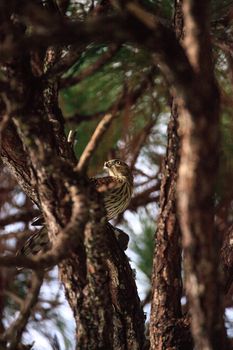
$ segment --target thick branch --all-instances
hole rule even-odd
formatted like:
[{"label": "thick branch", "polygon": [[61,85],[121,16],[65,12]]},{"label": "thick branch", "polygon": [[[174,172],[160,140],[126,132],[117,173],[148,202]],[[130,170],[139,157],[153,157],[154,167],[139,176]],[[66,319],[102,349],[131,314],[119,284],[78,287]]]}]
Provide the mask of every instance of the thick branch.
[{"label": "thick branch", "polygon": [[[113,42],[117,44],[124,42],[130,42],[142,46],[155,53],[161,65],[161,68],[165,73],[170,83],[175,85],[182,94],[184,99],[192,108],[198,107],[187,102],[194,100],[190,88],[194,79],[194,72],[187,58],[183,49],[176,39],[173,31],[165,26],[153,16],[137,5],[130,2],[127,6],[127,12],[122,16],[118,15],[112,16],[92,18],[83,22],[76,21],[70,22],[68,21],[62,22],[57,18],[46,18],[43,20],[44,30],[43,34],[32,34],[31,36],[22,38],[18,43],[3,45],[0,51],[2,57],[7,57],[17,50],[26,50],[37,47],[46,47],[53,44],[88,44],[92,42],[106,43]],[[198,88],[195,93],[200,94]]]},{"label": "thick branch", "polygon": [[35,179],[33,175],[30,171],[29,163],[29,159],[27,154],[24,149],[21,141],[15,127],[12,122],[10,122],[4,132],[2,136],[1,153],[1,158],[11,172],[14,176],[21,187],[31,200],[38,205],[39,201],[37,192],[35,188],[33,188],[32,184],[35,183]]}]

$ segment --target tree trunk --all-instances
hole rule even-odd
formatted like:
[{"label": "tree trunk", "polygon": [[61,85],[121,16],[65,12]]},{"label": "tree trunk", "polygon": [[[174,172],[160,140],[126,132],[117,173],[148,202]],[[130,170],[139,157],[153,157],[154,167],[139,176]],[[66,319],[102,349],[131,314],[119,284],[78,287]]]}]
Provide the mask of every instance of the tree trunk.
[{"label": "tree trunk", "polygon": [[[176,99],[172,99],[171,115],[168,127],[168,133],[167,150],[162,169],[162,178],[160,192],[160,211],[155,238],[155,249],[153,265],[152,282],[152,300],[150,326],[150,334],[151,348],[155,350],[170,349],[189,349],[193,347],[191,335],[189,328],[189,322],[182,315],[181,303],[182,291],[181,262],[181,233],[177,214],[176,197],[177,181],[179,161],[179,154],[180,140],[178,134],[178,129],[179,125],[178,118],[178,109]],[[180,40],[183,34],[183,24],[182,5],[179,1],[175,6],[174,27],[177,38]]]},{"label": "tree trunk", "polygon": [[[138,296],[133,274],[126,256],[119,246],[112,230],[104,225],[102,219],[104,214],[102,200],[91,187],[85,175],[74,171],[75,161],[72,151],[65,138],[63,120],[58,104],[57,93],[57,82],[50,79],[46,81],[34,76],[30,68],[32,63],[25,56],[23,61],[15,60],[9,72],[9,81],[13,81],[17,88],[13,95],[7,96],[10,108],[7,112],[15,115],[12,123],[5,129],[2,144],[1,156],[5,163],[29,197],[42,209],[46,220],[50,238],[54,245],[59,245],[60,231],[67,232],[68,236],[66,240],[67,251],[65,255],[70,259],[63,260],[59,265],[61,279],[64,285],[67,299],[73,311],[77,327],[77,349],[142,349],[144,342],[144,316]],[[16,115],[12,107],[20,111]],[[92,220],[88,223],[88,214]]]},{"label": "tree trunk", "polygon": [[179,171],[178,192],[179,215],[183,239],[185,284],[191,319],[191,327],[196,349],[228,349],[223,317],[223,297],[221,283],[221,272],[219,266],[220,244],[214,220],[214,198],[216,179],[218,172],[219,136],[220,127],[219,123],[220,105],[219,91],[214,76],[209,28],[209,7],[207,2],[198,1],[194,2],[183,0],[183,6],[185,30],[184,46],[191,65],[195,74],[192,84],[194,96],[198,98],[188,103],[180,100],[180,110],[181,156]]},{"label": "tree trunk", "polygon": [[178,127],[178,114],[175,99],[172,104],[172,110],[170,120],[168,127],[168,140],[167,151],[162,170],[163,175],[161,184],[160,195],[160,211],[155,238],[155,250],[153,266],[152,283],[152,300],[150,326],[150,335],[151,349],[157,350],[168,349],[192,349],[192,343],[191,334],[189,330],[189,322],[182,317],[181,301],[182,293],[181,260],[181,234],[177,215],[176,200],[176,196],[177,176],[179,160],[179,138],[177,133]]}]

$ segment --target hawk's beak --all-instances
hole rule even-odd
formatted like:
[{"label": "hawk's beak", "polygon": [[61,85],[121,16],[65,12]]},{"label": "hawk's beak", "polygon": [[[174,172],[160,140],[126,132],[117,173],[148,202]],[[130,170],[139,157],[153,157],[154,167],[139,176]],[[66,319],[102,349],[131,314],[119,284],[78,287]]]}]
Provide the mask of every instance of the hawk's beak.
[{"label": "hawk's beak", "polygon": [[104,164],[104,169],[108,170],[107,169],[109,168],[109,164],[110,163],[106,162]]}]

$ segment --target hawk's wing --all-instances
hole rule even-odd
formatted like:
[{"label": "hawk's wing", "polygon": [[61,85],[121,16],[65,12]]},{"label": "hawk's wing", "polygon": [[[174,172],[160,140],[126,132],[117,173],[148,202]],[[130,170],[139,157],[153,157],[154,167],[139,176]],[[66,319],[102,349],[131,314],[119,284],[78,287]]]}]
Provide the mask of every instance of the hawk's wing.
[{"label": "hawk's wing", "polygon": [[[90,182],[94,184],[95,187],[98,192],[103,192],[107,191],[111,189],[116,189],[122,186],[122,181],[114,177],[110,176],[105,176],[107,177],[94,178],[90,178]],[[34,218],[31,225],[34,226],[43,226],[45,223],[44,219],[42,215],[38,216],[39,217]]]},{"label": "hawk's wing", "polygon": [[43,226],[45,222],[43,216],[41,215],[39,216],[34,218],[31,224],[33,226]]},{"label": "hawk's wing", "polygon": [[94,178],[90,178],[91,184],[92,182],[95,186],[97,191],[100,192],[104,192],[112,189],[116,189],[122,186],[122,182],[120,179],[110,176],[105,176],[107,177]]}]

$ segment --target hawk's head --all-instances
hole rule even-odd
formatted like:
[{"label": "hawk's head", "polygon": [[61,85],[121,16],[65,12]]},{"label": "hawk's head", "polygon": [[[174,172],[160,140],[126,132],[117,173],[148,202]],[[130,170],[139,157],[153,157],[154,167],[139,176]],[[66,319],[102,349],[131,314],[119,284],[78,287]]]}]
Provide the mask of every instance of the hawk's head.
[{"label": "hawk's head", "polygon": [[129,179],[132,179],[132,176],[131,171],[127,164],[124,162],[118,159],[112,159],[114,160],[110,160],[104,163],[104,169],[108,171],[110,176],[117,177],[125,177]]}]

